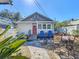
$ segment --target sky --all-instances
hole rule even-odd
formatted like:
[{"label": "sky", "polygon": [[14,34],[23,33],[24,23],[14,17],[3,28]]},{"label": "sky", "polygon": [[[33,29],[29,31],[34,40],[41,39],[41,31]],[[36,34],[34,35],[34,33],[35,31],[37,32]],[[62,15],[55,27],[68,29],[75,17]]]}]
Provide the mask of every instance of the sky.
[{"label": "sky", "polygon": [[73,18],[75,19],[79,19],[79,0],[37,0],[40,4],[44,10],[46,14],[43,13],[33,2],[33,0],[13,0],[13,6],[7,5],[0,5],[0,10],[7,9],[13,12],[20,12],[21,14],[21,16],[27,17],[28,16],[35,12],[37,12],[46,16],[54,20],[60,21],[69,20]]}]

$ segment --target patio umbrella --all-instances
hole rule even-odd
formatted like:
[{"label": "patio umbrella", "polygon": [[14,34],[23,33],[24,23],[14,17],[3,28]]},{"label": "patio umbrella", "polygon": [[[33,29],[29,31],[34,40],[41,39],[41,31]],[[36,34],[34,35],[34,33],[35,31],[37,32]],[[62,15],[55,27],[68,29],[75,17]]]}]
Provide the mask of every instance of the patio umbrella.
[{"label": "patio umbrella", "polygon": [[0,0],[0,4],[11,4],[12,6],[12,0]]}]

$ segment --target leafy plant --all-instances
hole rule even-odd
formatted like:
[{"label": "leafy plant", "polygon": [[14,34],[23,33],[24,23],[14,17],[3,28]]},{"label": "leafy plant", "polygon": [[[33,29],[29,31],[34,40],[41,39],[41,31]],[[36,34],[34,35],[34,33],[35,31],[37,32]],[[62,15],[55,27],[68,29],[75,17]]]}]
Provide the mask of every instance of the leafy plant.
[{"label": "leafy plant", "polygon": [[[18,39],[25,35],[21,34],[21,35],[15,38],[12,37],[14,36],[11,36],[5,39],[1,42],[0,43],[0,59],[4,59],[7,58],[13,53],[23,44],[27,41],[25,40],[20,40]],[[4,31],[4,32],[0,34],[0,36],[3,36],[11,27],[8,25]]]},{"label": "leafy plant", "polygon": [[79,36],[79,30],[72,30],[72,34],[75,36]]},{"label": "leafy plant", "polygon": [[5,9],[1,11],[0,12],[0,16],[6,18],[10,19],[14,22],[15,21],[21,20],[22,17],[21,16],[20,12],[10,12],[9,10]]}]

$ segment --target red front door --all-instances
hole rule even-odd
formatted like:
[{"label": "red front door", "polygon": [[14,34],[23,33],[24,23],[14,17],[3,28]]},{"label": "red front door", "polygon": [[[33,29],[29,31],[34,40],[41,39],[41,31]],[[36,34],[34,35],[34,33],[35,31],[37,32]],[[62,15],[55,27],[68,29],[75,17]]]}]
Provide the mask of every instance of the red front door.
[{"label": "red front door", "polygon": [[37,26],[33,25],[32,29],[32,33],[36,35],[37,33]]}]

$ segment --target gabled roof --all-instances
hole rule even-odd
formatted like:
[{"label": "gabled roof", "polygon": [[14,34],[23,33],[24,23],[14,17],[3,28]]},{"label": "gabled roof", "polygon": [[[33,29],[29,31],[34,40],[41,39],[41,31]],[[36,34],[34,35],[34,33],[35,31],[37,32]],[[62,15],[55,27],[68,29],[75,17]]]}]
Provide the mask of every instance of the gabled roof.
[{"label": "gabled roof", "polygon": [[21,21],[53,21],[53,20],[47,17],[42,15],[37,12],[36,12],[31,15],[27,17],[23,20]]}]

